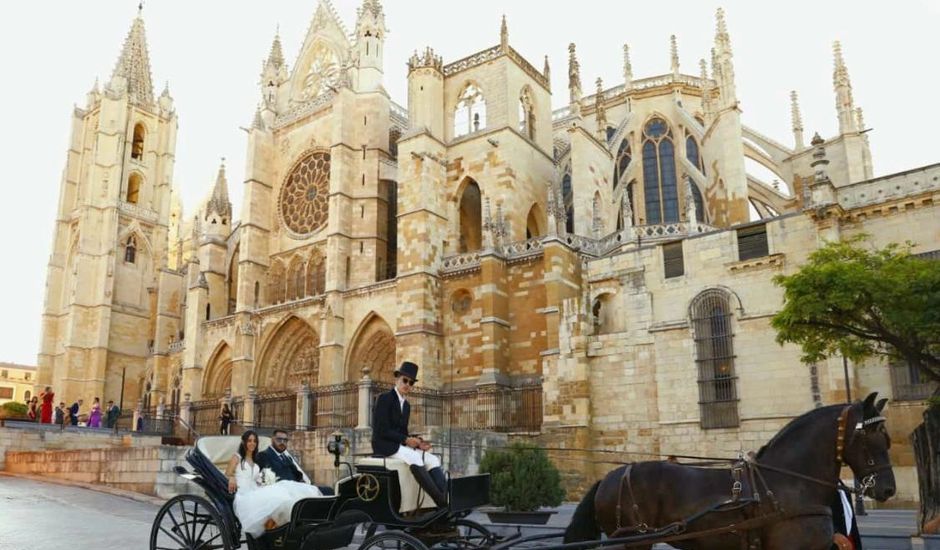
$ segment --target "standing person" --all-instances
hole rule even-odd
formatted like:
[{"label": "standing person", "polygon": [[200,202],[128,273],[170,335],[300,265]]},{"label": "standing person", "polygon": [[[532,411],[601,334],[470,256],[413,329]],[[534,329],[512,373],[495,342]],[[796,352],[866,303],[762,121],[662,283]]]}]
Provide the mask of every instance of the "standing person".
[{"label": "standing person", "polygon": [[78,425],[78,417],[81,405],[83,404],[83,399],[79,399],[69,407],[70,419],[70,423],[73,427]]},{"label": "standing person", "polygon": [[55,425],[62,426],[64,425],[64,421],[66,408],[64,402],[60,402],[58,406],[56,406],[54,413],[54,421]]},{"label": "standing person", "polygon": [[385,456],[402,460],[408,464],[419,485],[432,499],[438,507],[444,507],[446,503],[446,479],[442,469],[440,458],[430,453],[431,445],[420,438],[409,434],[410,405],[406,398],[417,381],[418,365],[406,361],[394,372],[395,384],[392,390],[379,396],[373,410],[374,427],[371,441],[373,452]]},{"label": "standing person", "polygon": [[51,423],[52,421],[53,406],[55,394],[51,390],[51,386],[46,386],[44,391],[40,395],[42,401],[41,410],[41,423]]},{"label": "standing person", "polygon": [[92,405],[87,424],[88,427],[95,428],[100,428],[101,426],[102,412],[99,398],[95,397]]},{"label": "standing person", "polygon": [[114,429],[117,423],[118,419],[120,415],[120,406],[115,405],[113,401],[109,401],[108,406],[106,420],[106,426],[110,429]]},{"label": "standing person", "polygon": [[228,404],[223,404],[219,418],[220,422],[220,435],[229,435],[230,425],[234,419],[234,416]]},{"label": "standing person", "polygon": [[845,485],[840,481],[834,500],[831,506],[834,535],[831,550],[862,550],[862,545],[852,501],[851,494]]},{"label": "standing person", "polygon": [[32,399],[27,402],[27,416],[30,421],[34,422],[38,421],[39,409],[38,402],[38,398],[34,396]]}]

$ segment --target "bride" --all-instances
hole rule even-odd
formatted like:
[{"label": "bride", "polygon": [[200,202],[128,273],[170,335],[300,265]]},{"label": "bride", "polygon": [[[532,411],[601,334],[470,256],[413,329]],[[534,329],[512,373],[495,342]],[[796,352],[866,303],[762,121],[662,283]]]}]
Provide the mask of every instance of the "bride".
[{"label": "bride", "polygon": [[[235,493],[234,511],[242,526],[242,530],[256,538],[260,537],[266,530],[289,522],[293,505],[301,499],[322,496],[320,492],[315,486],[291,481],[279,481],[275,484],[270,480],[266,480],[255,460],[258,452],[258,437],[255,431],[248,430],[243,433],[237,454],[232,457],[226,470],[229,492]],[[270,471],[265,471],[268,476],[272,475]]]}]

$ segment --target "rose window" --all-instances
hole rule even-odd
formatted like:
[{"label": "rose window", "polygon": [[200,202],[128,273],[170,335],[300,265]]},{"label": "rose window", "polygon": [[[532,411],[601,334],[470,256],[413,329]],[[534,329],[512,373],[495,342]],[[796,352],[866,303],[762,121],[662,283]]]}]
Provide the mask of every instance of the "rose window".
[{"label": "rose window", "polygon": [[280,191],[279,204],[279,212],[285,226],[294,234],[304,236],[309,235],[322,227],[327,220],[330,165],[330,155],[325,152],[315,152],[302,159],[291,171]]}]

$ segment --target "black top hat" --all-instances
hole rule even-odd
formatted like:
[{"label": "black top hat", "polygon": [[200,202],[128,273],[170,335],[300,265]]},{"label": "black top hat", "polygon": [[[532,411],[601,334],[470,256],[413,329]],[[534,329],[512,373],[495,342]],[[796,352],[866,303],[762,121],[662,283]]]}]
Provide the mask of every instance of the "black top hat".
[{"label": "black top hat", "polygon": [[394,371],[393,375],[396,377],[401,376],[405,376],[416,382],[417,380],[418,366],[411,362],[405,360],[398,369]]}]

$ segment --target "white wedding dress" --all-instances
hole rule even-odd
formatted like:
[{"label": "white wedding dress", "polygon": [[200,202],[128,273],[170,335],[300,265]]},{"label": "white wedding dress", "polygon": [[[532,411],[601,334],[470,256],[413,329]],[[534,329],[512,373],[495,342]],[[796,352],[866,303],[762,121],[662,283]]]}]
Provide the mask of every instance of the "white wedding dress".
[{"label": "white wedding dress", "polygon": [[257,464],[241,461],[236,469],[235,475],[237,490],[234,501],[234,511],[242,526],[242,530],[256,538],[260,537],[265,531],[265,525],[270,518],[279,526],[289,523],[294,504],[301,499],[323,496],[318,489],[312,485],[290,481],[279,481],[272,485],[260,485],[260,469]]}]

